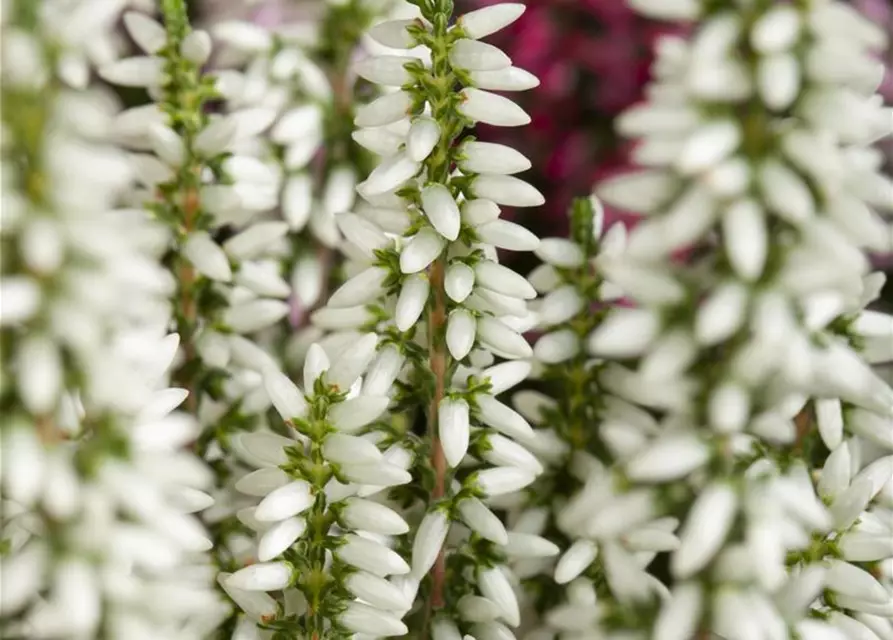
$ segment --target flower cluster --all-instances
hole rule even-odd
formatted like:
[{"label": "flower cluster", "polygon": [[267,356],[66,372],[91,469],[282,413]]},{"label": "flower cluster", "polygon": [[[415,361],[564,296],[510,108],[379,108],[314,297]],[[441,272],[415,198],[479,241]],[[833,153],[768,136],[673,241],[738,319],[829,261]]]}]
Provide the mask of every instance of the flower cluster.
[{"label": "flower cluster", "polygon": [[[659,418],[636,428],[639,439],[612,471],[580,494],[597,513],[586,534],[605,544],[620,532],[647,529],[655,518],[676,517],[681,524],[669,563],[671,590],[655,602],[644,573],[626,572],[625,585],[639,616],[658,638],[686,638],[702,630],[728,637],[787,637],[791,628],[803,637],[872,637],[876,628],[889,635],[890,577],[881,564],[891,552],[868,541],[889,537],[893,393],[867,365],[891,359],[892,319],[863,308],[876,296],[883,278],[869,272],[863,249],[890,251],[890,228],[876,212],[893,206],[893,181],[879,173],[880,156],[868,145],[890,132],[890,112],[873,94],[882,75],[869,53],[884,44],[884,33],[844,3],[820,1],[788,4],[744,3],[729,8],[703,2],[641,2],[634,4],[656,16],[698,20],[692,39],[663,41],[648,101],[620,116],[619,128],[640,139],[634,157],[645,169],[604,183],[598,192],[609,202],[648,216],[631,235],[624,255],[599,260],[599,266],[638,306],[614,310],[589,339],[590,353],[613,360],[599,376],[605,388]],[[687,265],[672,265],[667,257],[682,247],[695,247]],[[607,513],[615,515],[608,535],[595,524]],[[841,119],[841,110],[860,114]]]},{"label": "flower cluster", "polygon": [[9,638],[199,638],[213,631],[226,609],[212,588],[214,571],[205,553],[212,545],[193,513],[205,506],[211,476],[199,460],[181,448],[197,435],[197,423],[176,411],[187,391],[167,386],[167,371],[177,349],[177,335],[168,335],[169,303],[175,280],[158,264],[167,236],[143,211],[119,208],[135,174],[111,135],[119,107],[113,94],[88,86],[92,63],[118,14],[120,2],[87,1],[46,3],[14,2],[3,13],[2,261],[0,331],[3,351],[2,430],[3,569],[0,590],[0,630]]}]

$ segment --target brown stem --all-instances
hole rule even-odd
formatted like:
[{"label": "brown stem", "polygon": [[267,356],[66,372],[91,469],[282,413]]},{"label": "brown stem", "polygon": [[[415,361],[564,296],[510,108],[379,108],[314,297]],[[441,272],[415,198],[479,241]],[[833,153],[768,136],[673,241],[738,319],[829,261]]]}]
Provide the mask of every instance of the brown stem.
[{"label": "brown stem", "polygon": [[[428,413],[429,435],[431,442],[431,464],[436,478],[431,496],[432,503],[444,497],[447,469],[446,461],[438,433],[438,408],[444,396],[447,360],[443,334],[446,321],[446,304],[444,288],[445,258],[440,258],[433,265],[429,273],[429,280],[434,296],[433,307],[428,319],[429,347],[429,365],[435,379],[435,388]],[[446,571],[444,550],[442,548],[431,571],[432,581],[431,597],[428,604],[429,609],[443,606]]]},{"label": "brown stem", "polygon": [[[189,413],[196,414],[198,407],[198,399],[193,378],[188,371],[188,365],[193,362],[196,356],[194,341],[194,332],[198,314],[197,305],[194,295],[194,286],[196,279],[195,269],[190,262],[182,260],[178,268],[178,279],[180,283],[180,297],[179,302],[183,318],[183,326],[179,328],[185,357],[185,362],[179,373],[180,384],[187,390],[186,406]],[[193,231],[200,206],[200,196],[197,188],[191,187],[184,192],[181,205],[183,212],[183,227],[186,237]],[[202,167],[198,167],[194,170],[199,174]]]}]

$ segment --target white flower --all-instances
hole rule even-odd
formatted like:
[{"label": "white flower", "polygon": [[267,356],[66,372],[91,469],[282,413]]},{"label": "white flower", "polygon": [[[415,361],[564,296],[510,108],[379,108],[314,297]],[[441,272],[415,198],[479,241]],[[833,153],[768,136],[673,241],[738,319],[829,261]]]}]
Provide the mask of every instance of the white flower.
[{"label": "white flower", "polygon": [[681,545],[671,558],[671,567],[674,574],[681,578],[685,578],[697,572],[710,561],[723,545],[732,525],[738,506],[738,500],[733,488],[723,484],[715,484],[704,489],[696,500],[687,517],[680,536]]},{"label": "white flower", "polygon": [[457,309],[450,313],[447,324],[446,338],[446,342],[451,355],[457,360],[462,360],[469,354],[474,344],[476,333],[476,324],[472,315],[467,311],[463,309]]},{"label": "white flower", "polygon": [[470,38],[479,39],[501,30],[515,22],[524,12],[526,7],[520,3],[500,3],[469,12],[459,17],[457,21],[466,36]]},{"label": "white flower", "polygon": [[562,584],[566,584],[580,575],[596,558],[598,551],[597,547],[594,542],[584,539],[579,539],[573,543],[571,547],[563,554],[556,565],[554,578],[557,583]]},{"label": "white flower", "polygon": [[405,69],[405,65],[411,62],[417,62],[417,58],[389,55],[368,57],[358,62],[354,67],[355,72],[361,77],[373,83],[389,86],[402,86],[412,81],[412,75]]},{"label": "white flower", "polygon": [[378,543],[358,536],[354,534],[348,534],[344,539],[344,544],[336,549],[335,553],[342,561],[355,567],[381,577],[404,574],[410,572],[410,567],[397,553]]},{"label": "white flower", "polygon": [[512,588],[505,574],[499,567],[483,570],[479,570],[477,576],[478,586],[484,596],[498,606],[502,613],[503,617],[509,625],[516,626],[520,624],[520,613],[518,601]]},{"label": "white flower", "polygon": [[310,507],[313,503],[313,497],[310,491],[310,486],[305,480],[297,480],[278,488],[269,493],[259,504],[254,514],[257,520],[264,522],[276,522],[298,515]]},{"label": "white flower", "polygon": [[345,524],[350,527],[384,535],[401,535],[409,531],[409,526],[400,515],[385,505],[359,498],[349,498],[343,503],[342,518]]},{"label": "white flower", "polygon": [[478,472],[476,480],[478,488],[488,496],[494,497],[517,491],[531,484],[537,475],[533,472],[515,467],[493,467]]},{"label": "white flower", "polygon": [[455,42],[450,50],[449,57],[452,65],[471,71],[493,71],[511,66],[511,59],[497,47],[471,39],[460,39]]},{"label": "white flower", "polygon": [[407,331],[417,323],[428,301],[430,287],[428,279],[422,275],[406,277],[397,300],[394,316],[395,324],[400,331]]},{"label": "white flower", "polygon": [[459,502],[458,511],[464,523],[478,535],[497,544],[504,545],[508,543],[508,535],[500,519],[477,498],[467,498]]},{"label": "white flower", "polygon": [[264,373],[264,385],[276,409],[285,421],[289,421],[303,416],[307,409],[307,403],[302,393],[285,375],[274,369],[267,369]]},{"label": "white flower", "polygon": [[467,452],[469,441],[469,406],[464,400],[443,399],[438,406],[438,430],[446,461],[452,467],[458,466]]},{"label": "white flower", "polygon": [[306,523],[303,518],[292,517],[278,522],[263,534],[258,544],[258,560],[265,562],[272,560],[289,548],[306,529]]},{"label": "white flower", "polygon": [[528,183],[513,176],[493,174],[483,174],[477,176],[472,183],[472,190],[476,197],[490,200],[499,204],[517,207],[524,207],[539,206],[545,203],[545,198],[538,190]]},{"label": "white flower", "polygon": [[373,333],[367,333],[361,337],[344,350],[326,371],[326,378],[328,383],[336,386],[343,390],[349,389],[366,369],[375,357],[379,337]]},{"label": "white flower", "polygon": [[446,515],[440,511],[433,511],[426,514],[417,528],[412,547],[412,574],[418,577],[425,576],[434,564],[446,538],[449,528],[449,521]]},{"label": "white flower", "polygon": [[463,262],[454,262],[446,269],[444,288],[449,298],[454,302],[461,303],[469,296],[473,288],[475,277],[475,271]]},{"label": "white flower", "polygon": [[459,109],[462,114],[473,120],[496,126],[519,126],[529,124],[531,119],[520,107],[506,98],[489,92],[474,88],[467,88],[462,90],[460,94],[462,99]]},{"label": "white flower", "polygon": [[357,602],[351,602],[339,616],[338,621],[346,628],[357,633],[367,633],[379,637],[401,636],[407,633],[407,626],[395,616],[370,606]]},{"label": "white flower", "polygon": [[518,67],[510,67],[492,71],[473,71],[469,74],[476,88],[496,91],[523,91],[539,86],[539,80],[532,74]]},{"label": "white flower", "polygon": [[289,585],[292,579],[293,569],[291,565],[285,562],[275,562],[273,563],[258,563],[239,570],[226,579],[226,585],[234,589],[240,589],[250,591],[270,591],[282,589]]},{"label": "white flower", "polygon": [[336,428],[346,433],[355,432],[377,419],[386,409],[391,400],[386,396],[362,395],[337,404],[330,408],[328,417],[332,424]]},{"label": "white flower", "polygon": [[[413,160],[417,162],[423,162],[431,153],[440,139],[440,127],[436,121],[431,118],[425,117],[419,117],[414,120],[407,136],[406,143],[407,155]],[[442,186],[440,185],[430,185],[433,186]]]},{"label": "white flower", "polygon": [[443,236],[431,228],[425,227],[416,234],[403,249],[400,255],[400,264],[401,272],[405,274],[418,273],[430,265],[442,252],[446,244]]}]

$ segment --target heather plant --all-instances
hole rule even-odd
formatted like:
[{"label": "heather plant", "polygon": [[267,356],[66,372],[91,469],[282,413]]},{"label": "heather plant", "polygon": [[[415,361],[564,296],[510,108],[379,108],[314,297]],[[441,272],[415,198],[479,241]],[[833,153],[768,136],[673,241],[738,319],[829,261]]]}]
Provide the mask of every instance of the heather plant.
[{"label": "heather plant", "polygon": [[[108,0],[17,0],[2,4],[2,199],[0,303],[3,522],[0,573],[0,633],[9,638],[327,640],[397,637],[470,640],[853,640],[893,640],[893,393],[872,367],[893,361],[893,319],[870,307],[885,283],[866,255],[892,252],[893,183],[874,144],[893,131],[893,112],[878,95],[885,31],[836,0],[630,0],[631,8],[686,35],[661,38],[645,99],[616,118],[617,133],[632,140],[635,169],[599,183],[569,207],[567,237],[539,237],[503,216],[504,207],[542,208],[543,195],[520,176],[533,163],[510,146],[477,140],[477,125],[521,129],[531,118],[505,93],[536,89],[539,80],[485,40],[520,19],[524,4],[495,4],[458,16],[452,0],[330,1],[311,23],[271,25],[229,20],[194,30],[182,0],[134,4]],[[145,92],[148,102],[123,109],[112,86]],[[606,219],[605,206],[639,214],[634,228]],[[507,267],[512,252],[540,265],[524,276]]]}]

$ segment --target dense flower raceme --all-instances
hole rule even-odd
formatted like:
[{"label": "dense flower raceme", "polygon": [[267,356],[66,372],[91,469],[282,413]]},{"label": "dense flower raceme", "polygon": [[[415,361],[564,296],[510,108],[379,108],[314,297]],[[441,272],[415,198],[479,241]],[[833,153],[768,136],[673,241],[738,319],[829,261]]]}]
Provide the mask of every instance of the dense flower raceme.
[{"label": "dense flower raceme", "polygon": [[[630,236],[624,255],[599,261],[601,270],[639,305],[614,311],[589,339],[590,354],[614,360],[599,375],[603,387],[659,416],[651,427],[642,422],[640,441],[609,472],[596,468],[581,497],[596,513],[615,512],[612,535],[632,531],[657,517],[680,517],[679,545],[670,556],[671,591],[656,602],[645,579],[628,573],[627,594],[637,606],[639,623],[660,639],[684,639],[701,630],[732,638],[789,637],[792,629],[802,638],[889,637],[891,630],[890,549],[867,541],[890,538],[893,393],[868,367],[893,358],[893,321],[863,308],[876,296],[883,278],[869,272],[862,249],[889,250],[890,228],[878,214],[893,207],[893,182],[878,171],[880,157],[869,145],[890,131],[890,112],[873,93],[881,76],[868,52],[883,45],[885,34],[846,5],[825,0],[782,6],[748,2],[727,10],[696,2],[641,2],[635,5],[656,17],[699,21],[692,39],[663,42],[648,102],[625,113],[618,122],[623,133],[641,138],[636,160],[647,168],[601,185],[600,193],[608,202],[649,216]],[[666,256],[689,244],[697,249],[688,265],[671,265]],[[593,524],[581,539],[612,539]],[[617,619],[606,618],[595,623],[610,627]],[[841,118],[850,109],[860,117]]]},{"label": "dense flower raceme", "polygon": [[128,149],[140,186],[130,194],[133,205],[145,207],[170,228],[172,237],[164,263],[176,283],[173,320],[182,341],[174,380],[191,392],[185,407],[202,428],[195,449],[213,467],[215,479],[202,514],[213,534],[215,564],[227,571],[241,566],[255,554],[249,532],[236,518],[236,510],[250,504],[232,485],[248,467],[233,452],[233,434],[247,430],[267,429],[271,400],[263,384],[262,371],[276,362],[255,343],[254,335],[287,317],[290,288],[280,271],[278,247],[288,230],[288,224],[265,215],[278,205],[281,177],[276,167],[240,150],[250,146],[257,133],[257,113],[247,109],[224,115],[209,115],[203,105],[218,96],[216,79],[201,72],[212,51],[209,33],[188,28],[183,3],[168,1],[162,4],[163,26],[146,15],[133,12],[124,15],[124,25],[144,54],[118,60],[100,68],[100,75],[113,84],[146,87],[155,102],[121,112],[111,127],[118,143]]},{"label": "dense flower raceme", "polygon": [[109,92],[88,87],[90,49],[105,41],[122,3],[85,0],[81,2],[46,2],[35,16],[30,1],[4,5],[2,91],[2,256],[0,334],[4,356],[0,400],[2,411],[3,568],[0,577],[0,634],[10,638],[167,638],[189,640],[206,636],[221,620],[224,608],[213,588],[213,570],[206,555],[211,543],[192,512],[204,507],[210,476],[202,463],[181,449],[198,431],[190,417],[174,412],[187,393],[167,386],[165,374],[177,348],[177,335],[167,335],[173,279],[157,264],[167,235],[141,211],[116,208],[133,177],[133,164],[108,139],[119,107]]},{"label": "dense flower raceme", "polygon": [[[464,16],[449,28],[449,6],[423,6],[420,19],[388,21],[372,28],[371,37],[403,54],[368,57],[357,64],[357,73],[369,81],[400,87],[358,110],[356,141],[383,156],[380,164],[357,189],[366,202],[353,213],[340,214],[352,258],[347,268],[352,275],[312,317],[317,326],[330,332],[327,352],[340,352],[320,383],[317,376],[322,367],[308,359],[304,376],[310,417],[292,420],[308,448],[318,447],[318,464],[336,473],[333,486],[326,475],[293,468],[279,480],[294,479],[320,515],[306,517],[325,532],[338,520],[340,534],[325,545],[339,565],[360,569],[354,590],[347,576],[321,603],[315,566],[299,565],[293,546],[277,547],[263,558],[279,563],[244,569],[224,581],[229,588],[276,591],[296,586],[335,633],[364,630],[376,635],[402,635],[407,625],[421,632],[428,623],[435,637],[452,637],[458,623],[492,634],[520,623],[520,611],[502,555],[511,552],[504,527],[484,502],[530,484],[542,467],[522,444],[534,435],[525,419],[493,397],[524,379],[528,372],[530,348],[518,332],[532,325],[525,303],[536,291],[520,276],[498,264],[494,248],[532,250],[539,241],[519,226],[499,219],[499,205],[536,206],[543,200],[533,188],[510,175],[530,167],[524,157],[508,148],[460,138],[467,123],[482,121],[508,126],[524,124],[528,118],[519,108],[479,87],[496,85],[518,89],[535,85],[535,79],[512,67],[504,53],[477,40],[517,19],[524,7],[509,4]],[[359,566],[371,533],[378,549],[390,543],[384,534],[400,535],[410,529],[379,531],[374,519],[348,521],[338,513],[375,507],[352,501],[378,492],[389,475],[381,471],[400,462],[391,484],[414,482],[389,493],[405,506],[404,517],[413,524],[414,538],[397,541],[389,566]],[[387,576],[403,595],[382,585],[379,599],[370,601],[372,580],[364,572]],[[319,632],[321,621],[310,614],[300,614],[296,625]],[[428,433],[420,438],[409,430],[417,417],[428,424]],[[294,624],[270,609],[267,622],[273,626]],[[359,432],[391,403],[390,416]],[[252,581],[260,573],[280,576],[280,581]],[[348,376],[338,368],[340,361],[350,362]],[[324,350],[313,348],[313,359],[321,360]],[[457,94],[452,89],[456,81],[467,87]],[[409,57],[421,44],[423,58]],[[494,355],[510,360],[494,365]],[[458,578],[470,570],[470,583]]]}]

